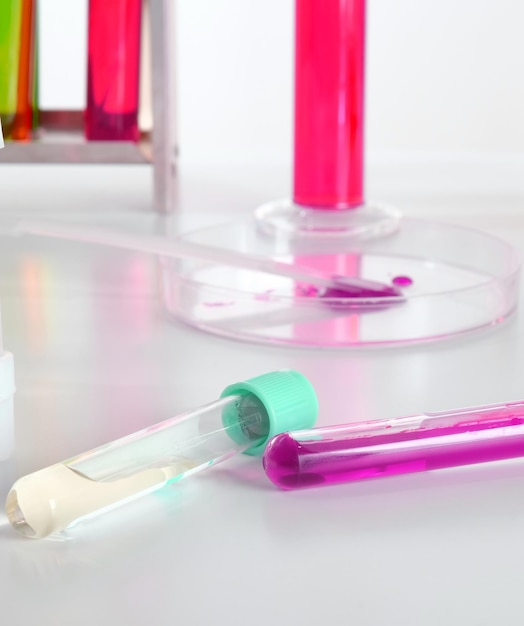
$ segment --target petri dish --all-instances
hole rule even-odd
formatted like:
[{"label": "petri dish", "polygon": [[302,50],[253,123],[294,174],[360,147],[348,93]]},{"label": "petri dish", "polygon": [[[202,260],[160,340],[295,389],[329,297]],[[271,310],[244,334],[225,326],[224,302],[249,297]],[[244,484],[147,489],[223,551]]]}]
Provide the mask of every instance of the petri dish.
[{"label": "petri dish", "polygon": [[317,232],[315,237],[290,236],[287,232],[262,228],[257,219],[231,224],[224,224],[186,234],[183,238],[198,243],[291,264],[330,276],[344,276],[348,280],[369,280],[396,287],[401,296],[390,298],[350,297],[286,277],[210,262],[161,258],[162,300],[169,314],[203,331],[238,340],[299,347],[348,348],[363,346],[391,346],[443,340],[498,325],[512,315],[518,303],[520,260],[515,249],[508,242],[481,231],[424,219],[402,218],[397,226],[374,237],[335,237]]}]

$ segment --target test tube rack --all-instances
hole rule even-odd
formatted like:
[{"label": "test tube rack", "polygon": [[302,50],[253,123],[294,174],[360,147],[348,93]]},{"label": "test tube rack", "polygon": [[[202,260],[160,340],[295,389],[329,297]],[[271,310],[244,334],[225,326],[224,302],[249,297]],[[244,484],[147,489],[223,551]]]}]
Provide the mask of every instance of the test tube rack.
[{"label": "test tube rack", "polygon": [[174,209],[177,154],[177,143],[175,125],[174,18],[174,0],[145,0],[148,4],[151,66],[152,114],[152,130],[143,133],[138,143],[119,141],[86,141],[83,131],[84,123],[83,112],[70,110],[38,111],[39,127],[32,142],[10,142],[0,153],[0,163],[30,163],[151,164],[153,169],[153,206],[156,211],[166,213]]}]

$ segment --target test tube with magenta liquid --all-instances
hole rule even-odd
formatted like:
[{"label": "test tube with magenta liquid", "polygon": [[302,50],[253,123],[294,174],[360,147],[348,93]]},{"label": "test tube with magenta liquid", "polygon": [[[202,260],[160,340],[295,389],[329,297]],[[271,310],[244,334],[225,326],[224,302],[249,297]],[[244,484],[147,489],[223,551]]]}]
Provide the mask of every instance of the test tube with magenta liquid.
[{"label": "test tube with magenta liquid", "polygon": [[452,411],[423,414],[384,420],[315,428],[293,433],[280,434],[271,440],[265,450],[263,461],[266,474],[275,485],[286,490],[350,482],[371,478],[469,465],[524,456],[524,401],[461,409]]},{"label": "test tube with magenta liquid", "polygon": [[87,102],[85,117],[85,132],[87,140],[126,141],[135,141],[139,139],[138,118],[139,86],[140,38],[142,0],[89,0],[88,39],[88,69]]},{"label": "test tube with magenta liquid", "polygon": [[6,511],[10,524],[23,535],[33,538],[42,538],[70,527],[77,523],[109,510],[231,457],[237,453],[262,454],[266,442],[274,435],[289,429],[311,427],[316,420],[318,405],[315,392],[307,379],[294,370],[280,370],[230,385],[223,391],[219,400],[94,449],[21,478],[14,484],[7,497]]}]

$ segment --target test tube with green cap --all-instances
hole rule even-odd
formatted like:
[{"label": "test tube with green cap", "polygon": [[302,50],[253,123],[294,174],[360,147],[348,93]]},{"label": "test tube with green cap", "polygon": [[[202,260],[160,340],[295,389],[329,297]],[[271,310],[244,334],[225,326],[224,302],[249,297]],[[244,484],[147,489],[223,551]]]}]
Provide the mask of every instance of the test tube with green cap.
[{"label": "test tube with green cap", "polygon": [[227,386],[218,400],[189,412],[177,416],[21,478],[15,482],[7,497],[6,511],[10,524],[23,535],[34,538],[42,538],[54,534],[140,496],[156,490],[241,452],[261,456],[267,441],[278,433],[311,427],[316,420],[318,409],[316,394],[310,382],[299,372],[292,370],[278,370]]}]

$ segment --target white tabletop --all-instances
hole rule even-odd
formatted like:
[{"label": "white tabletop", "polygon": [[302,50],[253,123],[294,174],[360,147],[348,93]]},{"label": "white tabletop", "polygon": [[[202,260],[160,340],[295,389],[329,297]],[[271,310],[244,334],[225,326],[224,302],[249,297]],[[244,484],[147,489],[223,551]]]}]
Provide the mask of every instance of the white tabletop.
[{"label": "white tabletop", "polygon": [[[259,459],[242,456],[80,526],[64,540],[28,540],[17,535],[0,514],[0,607],[2,624],[49,626],[215,624],[332,624],[426,626],[522,625],[524,614],[520,591],[524,556],[524,465],[519,461],[413,475],[296,492],[279,492],[265,477]],[[0,290],[5,348],[14,352],[16,380],[14,438],[11,456],[0,462],[1,498],[18,477],[217,398],[226,384],[274,369],[294,367],[310,378],[320,398],[320,425],[524,399],[524,308],[498,328],[447,342],[391,349],[326,351],[247,344],[205,334],[167,317],[158,298],[156,260],[148,255],[33,237],[12,238],[4,234],[0,240]],[[278,168],[225,175],[208,168],[181,169],[181,217],[162,218],[149,212],[150,173],[147,167],[2,166],[0,170],[0,228],[4,233],[22,216],[50,217],[137,232],[159,233],[185,229],[244,211],[285,192],[287,172]],[[384,175],[373,189],[404,205],[408,214],[429,215],[490,230],[524,250],[523,192],[482,176],[482,165],[474,165],[469,183],[450,174],[403,187],[394,176]],[[512,180],[514,164],[502,164],[500,178]]]}]

